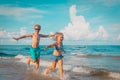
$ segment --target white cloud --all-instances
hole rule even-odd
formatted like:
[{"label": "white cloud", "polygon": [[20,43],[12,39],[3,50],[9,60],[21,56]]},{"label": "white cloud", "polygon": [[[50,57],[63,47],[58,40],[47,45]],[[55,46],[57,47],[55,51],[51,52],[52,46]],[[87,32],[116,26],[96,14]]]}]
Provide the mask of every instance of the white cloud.
[{"label": "white cloud", "polygon": [[107,39],[109,36],[107,32],[104,28],[103,26],[100,26],[98,30],[98,37],[100,38]]},{"label": "white cloud", "polygon": [[38,19],[39,18],[42,17],[41,14],[41,13],[45,13],[46,12],[32,7],[30,8],[14,7],[1,5],[0,8],[0,15],[8,16],[12,16],[16,18],[26,17],[29,16],[28,18],[32,16],[33,18],[34,16],[32,15],[35,14],[36,16],[35,15],[35,19],[37,15]]},{"label": "white cloud", "polygon": [[2,29],[0,29],[0,38],[12,38],[12,36],[15,36],[19,34],[16,32],[7,32],[6,30]]},{"label": "white cloud", "polygon": [[[11,38],[16,37],[17,37],[27,34],[27,30],[26,27],[21,27],[19,32],[9,32],[4,29],[0,29],[0,44],[4,44],[8,43],[8,44],[16,41]],[[27,39],[20,40],[19,42],[24,44],[28,44],[29,43],[30,44],[31,43],[31,39],[27,38]],[[6,41],[8,42],[5,42]]]},{"label": "white cloud", "polygon": [[60,31],[64,33],[66,39],[82,40],[86,39],[91,40],[95,39],[99,39],[103,40],[108,38],[109,36],[109,35],[106,30],[105,30],[103,26],[100,26],[98,30],[96,32],[92,32],[90,28],[90,24],[87,22],[86,21],[84,17],[85,16],[76,16],[76,11],[77,13],[76,6],[77,5],[74,5],[70,7],[70,14],[71,22],[67,24],[69,25],[67,26],[63,29]]},{"label": "white cloud", "polygon": [[9,32],[4,29],[0,29],[0,38],[9,38],[21,36],[27,34],[27,30],[26,27],[21,27],[20,30],[20,32]]},{"label": "white cloud", "polygon": [[90,32],[87,37],[87,39],[93,40],[96,39],[104,40],[108,39],[109,36],[107,32],[104,28],[103,26],[100,26],[97,32]]},{"label": "white cloud", "polygon": [[0,29],[0,38],[5,38],[7,36],[7,32],[3,29]]}]

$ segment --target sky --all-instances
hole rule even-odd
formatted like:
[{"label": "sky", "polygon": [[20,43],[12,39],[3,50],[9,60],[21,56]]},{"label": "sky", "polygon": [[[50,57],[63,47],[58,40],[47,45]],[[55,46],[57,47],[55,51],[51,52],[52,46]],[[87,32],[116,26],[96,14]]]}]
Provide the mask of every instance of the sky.
[{"label": "sky", "polygon": [[[36,0],[38,1],[32,0],[0,0],[0,45],[26,45],[31,44],[31,38],[22,39],[18,41],[13,40],[12,37],[17,37],[21,36],[25,34],[33,33],[34,31],[34,26],[35,24],[39,24],[41,25],[41,29],[40,33],[43,34],[48,34],[57,32],[61,32],[64,33],[64,44],[69,45],[120,45],[120,0]],[[50,37],[50,39],[41,39],[41,43],[39,44],[48,44],[52,42],[53,41]]]}]

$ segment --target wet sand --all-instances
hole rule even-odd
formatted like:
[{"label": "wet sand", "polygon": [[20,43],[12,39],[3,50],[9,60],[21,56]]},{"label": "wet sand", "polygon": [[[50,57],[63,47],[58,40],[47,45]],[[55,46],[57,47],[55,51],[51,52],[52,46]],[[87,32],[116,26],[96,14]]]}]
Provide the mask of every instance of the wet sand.
[{"label": "wet sand", "polygon": [[[6,60],[1,60],[0,58],[0,80],[60,80],[58,79],[54,79],[50,77],[45,76],[41,74],[36,73],[32,71],[27,70],[25,66],[26,64],[23,63],[22,64],[22,66],[16,62],[13,61],[15,60],[8,60],[10,61]],[[23,65],[23,64],[24,64],[24,68]]]},{"label": "wet sand", "polygon": [[[55,74],[51,77],[49,76],[50,77],[43,75],[45,73],[43,73],[46,68],[41,66],[40,65],[40,69],[38,73],[36,73],[33,71],[34,67],[35,66],[31,66],[31,69],[29,70],[27,70],[27,65],[25,63],[19,62],[19,59],[9,58],[4,59],[0,58],[0,80],[61,80],[55,77],[56,74],[55,72],[56,72],[57,69],[52,72],[55,73]],[[113,78],[106,76],[109,74],[107,73],[103,73],[103,71],[98,70],[97,72],[93,72],[93,71],[97,71],[95,70],[92,71],[92,73],[88,74],[74,72],[68,71],[64,71],[64,76],[67,77],[63,80],[120,80],[118,79]]]}]

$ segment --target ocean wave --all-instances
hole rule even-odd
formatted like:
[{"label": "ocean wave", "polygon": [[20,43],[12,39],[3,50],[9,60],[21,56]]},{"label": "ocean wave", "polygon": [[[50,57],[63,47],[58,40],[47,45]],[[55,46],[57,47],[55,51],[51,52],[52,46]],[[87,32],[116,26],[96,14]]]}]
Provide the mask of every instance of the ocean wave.
[{"label": "ocean wave", "polygon": [[26,48],[28,47],[22,49],[26,50],[30,50],[30,48]]},{"label": "ocean wave", "polygon": [[2,58],[0,55],[0,59],[7,60],[16,60],[20,62],[26,63],[27,59],[28,56],[26,56],[19,54],[19,55],[14,56],[16,57],[9,57],[11,56],[8,57],[4,56],[6,57],[2,56]]},{"label": "ocean wave", "polygon": [[73,53],[75,52],[71,53],[71,55],[73,55],[85,58],[94,58],[105,57],[117,59],[120,59],[120,56],[107,55],[102,54],[104,53],[98,54],[89,54],[77,53]]},{"label": "ocean wave", "polygon": [[81,66],[77,67],[79,66],[75,67],[71,70],[74,72],[85,74],[89,74],[90,72],[91,71],[86,68]]},{"label": "ocean wave", "polygon": [[73,68],[72,71],[72,72],[76,72],[76,73],[89,75],[100,76],[104,76],[117,79],[120,79],[120,72],[110,71],[106,69],[101,69],[93,68],[85,66],[77,66]]},{"label": "ocean wave", "polygon": [[13,54],[9,54],[2,52],[0,52],[0,56],[3,57],[7,56],[6,57],[8,56],[11,57],[17,56]]},{"label": "ocean wave", "polygon": [[20,58],[20,59],[24,58],[24,59],[28,56],[25,56],[20,54],[14,57],[16,58]]},{"label": "ocean wave", "polygon": [[[101,68],[94,68],[86,66],[77,66],[68,64],[64,64],[63,67],[63,68],[67,75],[65,76],[69,76],[70,71],[72,73],[76,73],[86,75],[99,76],[103,76],[116,79],[120,79],[120,72],[117,72],[105,69]],[[19,59],[18,61],[24,63],[26,63],[27,59],[28,56],[20,55],[20,54],[16,56],[15,55],[14,59]],[[51,61],[43,60],[41,58],[40,62],[40,66],[43,67],[47,68],[47,67],[51,65]],[[58,77],[59,75],[59,70],[56,71],[56,70],[50,75],[54,76],[52,75],[57,74]],[[6,58],[4,56],[4,59],[9,59],[13,59],[13,58],[6,57]],[[34,65],[34,63],[31,63],[31,65]],[[43,73],[45,69],[41,72]],[[57,67],[58,69],[58,66]]]},{"label": "ocean wave", "polygon": [[109,77],[116,78],[116,79],[120,79],[120,72],[109,72]]},{"label": "ocean wave", "polygon": [[86,56],[86,54],[80,53],[75,52],[77,53],[73,52],[72,52],[71,55],[83,56]]},{"label": "ocean wave", "polygon": [[99,52],[111,52],[113,50],[109,49],[106,49],[102,48],[104,49],[100,48],[93,48],[94,51]]}]

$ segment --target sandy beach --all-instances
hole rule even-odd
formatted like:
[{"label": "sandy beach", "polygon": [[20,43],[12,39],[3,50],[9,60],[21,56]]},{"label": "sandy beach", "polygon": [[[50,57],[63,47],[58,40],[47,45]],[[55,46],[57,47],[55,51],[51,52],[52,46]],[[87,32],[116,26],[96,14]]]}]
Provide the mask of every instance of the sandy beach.
[{"label": "sandy beach", "polygon": [[[60,80],[56,78],[55,79],[50,77],[44,76],[46,75],[36,73],[31,70],[27,70],[26,64],[24,64],[23,62],[21,66],[21,64],[19,64],[13,60],[7,60],[9,59],[5,60],[6,59],[2,60],[0,58],[0,80]],[[23,63],[24,65],[24,66],[23,68]]]}]

